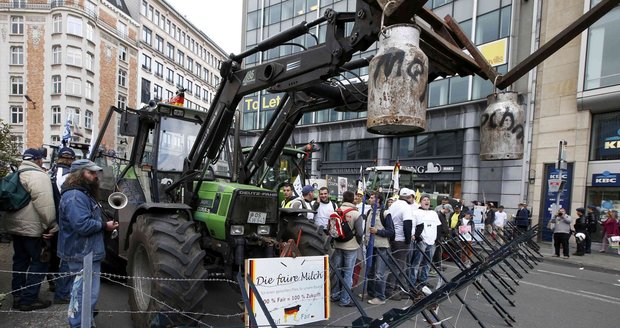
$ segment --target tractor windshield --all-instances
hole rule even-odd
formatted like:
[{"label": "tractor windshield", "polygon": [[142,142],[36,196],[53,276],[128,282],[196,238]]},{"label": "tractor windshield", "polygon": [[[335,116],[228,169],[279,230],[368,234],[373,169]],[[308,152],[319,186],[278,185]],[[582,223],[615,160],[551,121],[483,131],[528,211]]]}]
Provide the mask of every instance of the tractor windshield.
[{"label": "tractor windshield", "polygon": [[[373,170],[368,173],[367,182],[367,190],[373,190],[384,192],[391,192],[393,188],[392,175],[392,170]],[[411,172],[406,171],[401,169],[399,173],[400,178],[399,181],[399,187],[402,188],[407,187],[412,189],[413,185],[415,175]]]},{"label": "tractor windshield", "polygon": [[[191,150],[196,139],[196,135],[200,129],[200,123],[193,121],[188,121],[170,117],[161,117],[160,138],[157,165],[158,171],[165,171],[182,172],[184,162]],[[218,162],[210,164],[208,171],[208,175],[223,176],[228,176],[229,170],[226,154],[227,153],[223,151]]]},{"label": "tractor windshield", "polygon": [[284,182],[291,182],[299,175],[300,171],[304,169],[303,159],[298,158],[298,153],[295,152],[291,153],[285,151],[284,153],[280,155],[274,167],[267,167],[265,163],[256,175],[261,178],[260,182],[253,181],[253,184],[258,185],[264,188],[274,190],[280,186]]}]

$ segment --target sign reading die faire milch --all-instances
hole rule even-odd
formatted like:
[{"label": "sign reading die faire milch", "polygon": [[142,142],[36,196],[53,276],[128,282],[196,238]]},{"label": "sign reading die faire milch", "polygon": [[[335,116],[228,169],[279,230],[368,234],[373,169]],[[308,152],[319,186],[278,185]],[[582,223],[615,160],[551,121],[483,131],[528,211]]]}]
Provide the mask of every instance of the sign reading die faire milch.
[{"label": "sign reading die faire milch", "polygon": [[[257,289],[274,321],[279,327],[294,326],[319,321],[328,320],[330,312],[329,291],[329,265],[328,256],[292,257],[249,259],[245,262],[246,270]],[[268,326],[269,323],[259,304],[255,295],[246,283],[250,301],[250,307],[255,316],[259,326]],[[246,311],[245,319],[246,325],[250,324],[249,318]]]}]

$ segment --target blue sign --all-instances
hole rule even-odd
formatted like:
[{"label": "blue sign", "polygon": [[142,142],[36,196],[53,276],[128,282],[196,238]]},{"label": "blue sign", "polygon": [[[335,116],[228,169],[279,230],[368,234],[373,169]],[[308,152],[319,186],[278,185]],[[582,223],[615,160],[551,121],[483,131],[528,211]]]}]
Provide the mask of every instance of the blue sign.
[{"label": "blue sign", "polygon": [[[620,129],[616,131],[616,135],[615,136],[611,136],[603,139],[603,142],[601,151],[601,155],[612,155],[620,153]],[[612,132],[610,131],[606,131],[607,133],[605,133],[602,131],[601,135],[604,135]],[[608,130],[610,129],[609,127]]]},{"label": "blue sign", "polygon": [[593,174],[592,179],[592,186],[620,186],[620,173],[610,173],[609,171],[605,171],[601,174]]},{"label": "blue sign", "polygon": [[[545,164],[545,180],[543,185],[545,189],[543,195],[545,196],[544,201],[544,206],[541,210],[542,226],[542,240],[547,241],[551,241],[552,239],[553,232],[546,228],[548,222],[551,218],[551,213],[550,211],[551,205],[556,203],[558,192],[550,192],[548,188],[548,183],[549,179],[556,179],[560,178],[559,171],[554,168],[555,164]],[[560,195],[560,206],[564,208],[569,215],[574,216],[574,215],[570,210],[573,176],[573,171],[574,163],[568,163],[567,170],[562,170],[562,180],[566,181],[564,188]]]}]

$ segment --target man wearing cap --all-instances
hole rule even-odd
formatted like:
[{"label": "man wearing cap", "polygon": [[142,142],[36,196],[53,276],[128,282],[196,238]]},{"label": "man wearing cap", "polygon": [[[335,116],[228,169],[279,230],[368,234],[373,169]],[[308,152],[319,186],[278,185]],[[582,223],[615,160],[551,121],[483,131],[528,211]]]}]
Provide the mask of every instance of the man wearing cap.
[{"label": "man wearing cap", "polygon": [[[437,214],[430,206],[430,195],[422,195],[420,200],[421,207],[413,212],[413,221],[412,226],[416,227],[412,238],[416,238],[412,248],[410,275],[411,282],[423,284],[428,280],[430,264],[426,259],[427,257],[432,260],[435,251],[438,229],[441,223]],[[426,257],[422,254],[426,254]]]},{"label": "man wearing cap", "polygon": [[[574,224],[575,236],[578,233],[583,233],[587,237],[588,235],[587,224],[585,215],[586,209],[581,207],[576,209],[577,217],[575,220]],[[585,254],[586,246],[585,239],[575,238],[577,243],[576,252],[572,254],[578,256],[582,256]]]},{"label": "man wearing cap", "polygon": [[[312,210],[312,203],[314,200],[314,187],[311,185],[307,185],[302,188],[302,196],[295,199],[289,203],[291,208]],[[306,215],[308,220],[313,221],[314,219],[314,213],[308,212]]]},{"label": "man wearing cap", "polygon": [[[118,227],[118,223],[113,221],[103,221],[101,208],[97,201],[99,190],[99,181],[97,173],[103,169],[91,161],[83,159],[72,162],[70,169],[70,173],[63,186],[59,212],[59,223],[60,229],[57,254],[62,260],[66,261],[71,272],[78,272],[82,270],[84,257],[92,252],[93,257],[93,272],[101,272],[101,261],[105,258],[104,231],[112,231]],[[68,319],[71,327],[79,327],[81,322],[82,302],[83,291],[81,281],[87,278],[92,279],[91,300],[91,317],[99,295],[100,279],[98,274],[91,277],[84,277],[79,273],[75,278],[75,282],[71,294],[68,312]]]},{"label": "man wearing cap", "polygon": [[61,190],[62,185],[70,171],[70,167],[72,163],[76,158],[75,153],[70,147],[64,147],[59,150],[58,157],[55,167],[51,171],[51,175],[53,180],[55,177],[57,189]]},{"label": "man wearing cap", "polygon": [[[400,191],[400,197],[391,205],[390,210],[394,227],[395,238],[390,244],[390,250],[397,263],[404,272],[408,269],[407,258],[411,241],[411,237],[413,214],[413,209],[411,205],[414,201],[414,191],[408,188],[402,188]],[[395,300],[401,300],[401,295],[399,292],[399,286],[395,278],[394,273],[389,272],[385,293],[388,298]]]},{"label": "man wearing cap", "polygon": [[[21,184],[31,197],[31,201],[22,209],[12,212],[6,212],[3,219],[7,232],[12,235],[14,248],[13,265],[12,290],[21,290],[13,293],[14,300],[13,308],[23,311],[29,311],[46,308],[51,305],[51,301],[39,299],[40,284],[46,275],[39,274],[47,271],[47,263],[42,262],[41,255],[44,244],[42,238],[50,239],[53,235],[44,231],[54,227],[56,218],[52,187],[49,177],[42,167],[44,154],[38,149],[30,148],[24,152],[22,157],[23,161],[19,167]],[[19,272],[33,273],[27,275]]]},{"label": "man wearing cap", "polygon": [[442,196],[441,199],[441,204],[437,205],[434,210],[438,213],[438,216],[441,212],[445,212],[443,210],[445,209],[444,205],[450,205],[450,212],[446,214],[446,217],[449,217],[452,211],[452,208],[450,204],[449,203],[449,197],[445,196]]},{"label": "man wearing cap", "polygon": [[528,229],[530,225],[531,218],[531,214],[529,210],[527,208],[527,204],[524,202],[518,204],[519,209],[518,209],[516,214],[515,217],[515,224],[519,230],[524,231]]}]

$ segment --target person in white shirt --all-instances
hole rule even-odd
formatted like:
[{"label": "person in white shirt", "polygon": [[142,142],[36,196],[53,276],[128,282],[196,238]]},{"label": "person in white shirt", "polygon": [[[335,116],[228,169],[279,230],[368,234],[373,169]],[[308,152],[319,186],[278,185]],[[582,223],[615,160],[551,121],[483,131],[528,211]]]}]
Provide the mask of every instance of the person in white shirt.
[{"label": "person in white shirt", "polygon": [[[390,211],[394,227],[394,239],[390,243],[390,250],[398,266],[404,271],[408,269],[407,259],[411,241],[411,226],[413,218],[413,210],[411,206],[414,200],[414,191],[403,187],[400,191],[400,198],[393,203],[390,207]],[[394,300],[400,300],[402,296],[399,292],[399,288],[394,275],[391,271],[388,276],[385,294],[387,298]],[[406,221],[407,228],[404,227]]]},{"label": "person in white shirt", "polygon": [[420,200],[421,204],[420,209],[413,211],[413,219],[412,226],[416,227],[415,231],[412,236],[415,241],[412,245],[412,252],[410,268],[410,278],[416,285],[426,283],[430,267],[430,263],[425,260],[423,253],[427,255],[428,258],[432,260],[435,249],[435,244],[437,237],[437,227],[442,224],[437,214],[430,206],[430,197],[427,195],[423,195]]},{"label": "person in white shirt", "polygon": [[495,220],[494,218],[493,228],[495,233],[503,236],[503,231],[507,218],[507,214],[504,210],[503,204],[498,207],[498,211],[495,214]]},{"label": "person in white shirt", "polygon": [[336,204],[330,200],[328,187],[323,187],[319,189],[319,198],[312,205],[312,209],[317,212],[314,216],[314,223],[318,226],[325,230],[327,229],[330,215],[334,212],[337,208]]}]

